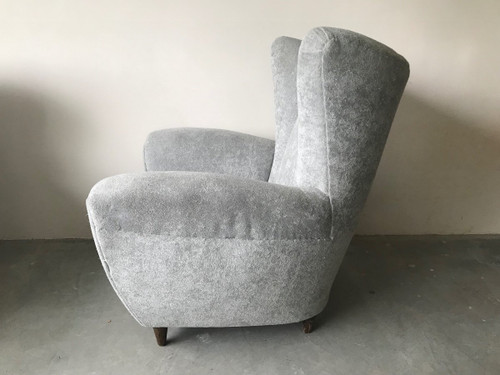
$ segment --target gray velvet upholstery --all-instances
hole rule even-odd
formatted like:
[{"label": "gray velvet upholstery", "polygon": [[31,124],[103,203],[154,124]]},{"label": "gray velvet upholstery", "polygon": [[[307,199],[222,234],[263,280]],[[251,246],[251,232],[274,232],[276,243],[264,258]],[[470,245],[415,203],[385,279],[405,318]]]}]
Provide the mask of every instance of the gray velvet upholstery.
[{"label": "gray velvet upholstery", "polygon": [[231,131],[216,129],[190,128],[175,128],[156,131],[150,134],[145,142],[144,151],[145,167],[147,171],[189,171],[228,174],[246,178],[267,181],[270,173],[273,160],[275,144],[272,140]]},{"label": "gray velvet upholstery", "polygon": [[92,219],[97,227],[115,231],[188,238],[219,238],[257,240],[279,240],[328,239],[332,225],[329,199],[327,195],[315,189],[308,190],[226,175],[196,172],[151,172],[119,175],[105,179],[93,187],[87,203],[100,214]]},{"label": "gray velvet upholstery", "polygon": [[141,325],[157,327],[180,326],[232,326],[295,323],[318,314],[326,305],[330,289],[355,228],[356,220],[365,201],[379,162],[392,121],[409,74],[407,61],[384,45],[354,32],[331,28],[316,28],[309,32],[303,41],[285,37],[278,38],[272,45],[272,57],[276,112],[276,146],[272,141],[222,130],[172,129],[152,133],[147,140],[144,151],[147,172],[114,176],[99,182],[91,191],[87,203],[93,236],[107,276],[121,300]]},{"label": "gray velvet upholstery", "polygon": [[[272,68],[274,89],[275,105],[276,129],[276,142],[273,168],[268,182],[275,182],[277,173],[281,175],[280,182],[284,184],[290,184],[284,179],[288,176],[291,180],[294,174],[288,172],[295,170],[295,165],[290,165],[283,161],[284,155],[288,145],[290,149],[297,141],[295,131],[292,142],[290,139],[291,133],[297,118],[297,63],[299,50],[301,41],[297,39],[286,37],[280,37],[275,40],[271,46]],[[286,161],[294,163],[297,159],[288,157]]]}]

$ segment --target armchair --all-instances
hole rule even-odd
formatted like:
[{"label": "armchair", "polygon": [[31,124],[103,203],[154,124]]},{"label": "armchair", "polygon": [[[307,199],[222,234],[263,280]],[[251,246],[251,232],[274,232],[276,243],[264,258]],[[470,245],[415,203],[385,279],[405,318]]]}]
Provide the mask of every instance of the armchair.
[{"label": "armchair", "polygon": [[405,59],[387,47],[369,38],[347,30],[322,27],[311,30],[303,41],[286,37],[279,38],[271,45],[277,123],[276,142],[261,138],[223,130],[186,128],[163,130],[150,134],[144,148],[146,172],[126,174],[107,178],[96,184],[87,199],[87,207],[94,240],[109,281],[126,308],[141,325],[154,328],[158,344],[166,345],[167,327],[217,327],[282,324],[304,321],[305,333],[311,330],[311,318],[320,313],[326,305],[332,284],[354,231],[357,218],[366,199],[380,159],[392,121],[409,75],[409,67]]}]

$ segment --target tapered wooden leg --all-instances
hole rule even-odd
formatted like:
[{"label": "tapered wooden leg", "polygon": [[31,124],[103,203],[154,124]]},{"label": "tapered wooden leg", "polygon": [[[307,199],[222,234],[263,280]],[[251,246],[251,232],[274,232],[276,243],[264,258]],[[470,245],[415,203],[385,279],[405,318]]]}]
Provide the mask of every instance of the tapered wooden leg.
[{"label": "tapered wooden leg", "polygon": [[302,322],[303,326],[303,332],[306,334],[310,333],[313,331],[314,325],[314,318],[310,318],[310,319],[305,320]]},{"label": "tapered wooden leg", "polygon": [[167,332],[168,328],[160,327],[158,328],[153,328],[157,342],[158,345],[161,346],[166,346],[167,342]]}]

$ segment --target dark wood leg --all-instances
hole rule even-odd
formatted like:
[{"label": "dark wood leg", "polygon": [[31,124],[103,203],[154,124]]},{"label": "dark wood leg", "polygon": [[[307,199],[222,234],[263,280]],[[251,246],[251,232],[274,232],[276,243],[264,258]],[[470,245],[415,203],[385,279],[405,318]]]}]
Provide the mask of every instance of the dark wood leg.
[{"label": "dark wood leg", "polygon": [[160,327],[158,328],[153,328],[157,342],[158,345],[161,346],[166,346],[167,342],[167,332],[168,328]]},{"label": "dark wood leg", "polygon": [[303,332],[306,334],[310,333],[313,331],[314,325],[314,318],[310,318],[310,319],[305,320],[302,322],[303,326]]}]

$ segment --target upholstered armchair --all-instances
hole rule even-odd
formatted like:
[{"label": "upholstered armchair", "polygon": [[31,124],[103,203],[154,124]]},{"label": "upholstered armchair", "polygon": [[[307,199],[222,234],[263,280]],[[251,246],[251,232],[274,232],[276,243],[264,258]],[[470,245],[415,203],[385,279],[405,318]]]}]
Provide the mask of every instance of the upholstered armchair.
[{"label": "upholstered armchair", "polygon": [[309,332],[312,328],[310,319],[321,312],[327,303],[332,284],[355,229],[357,219],[366,199],[380,159],[392,121],[409,75],[408,62],[388,47],[362,35],[346,30],[322,27],[311,30],[302,41],[286,37],[277,38],[272,47],[272,58],[276,112],[276,141],[224,130],[188,128],[160,130],[149,135],[144,150],[146,172],[125,174],[107,178],[96,184],[87,199],[88,214],[98,253],[110,283],[127,309],[141,325],[154,328],[158,344],[166,345],[167,327],[220,327],[269,325],[304,322],[304,331]]}]

